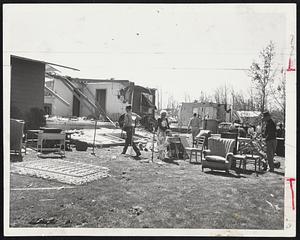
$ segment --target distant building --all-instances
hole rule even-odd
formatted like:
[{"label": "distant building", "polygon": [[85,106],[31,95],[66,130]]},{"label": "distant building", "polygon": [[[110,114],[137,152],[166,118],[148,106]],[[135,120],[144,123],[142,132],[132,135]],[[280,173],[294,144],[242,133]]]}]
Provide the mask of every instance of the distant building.
[{"label": "distant building", "polygon": [[213,119],[221,122],[224,121],[230,121],[231,113],[231,105],[213,103],[211,102],[207,102],[203,103],[199,102],[186,102],[181,105],[178,116],[178,121],[182,123],[182,125],[187,125],[189,120],[195,112],[202,119]]},{"label": "distant building", "polygon": [[178,125],[181,126],[185,127],[189,124],[189,120],[193,115],[194,113],[198,113],[197,114],[202,121],[202,128],[211,130],[216,133],[218,123],[231,121],[231,105],[225,104],[220,104],[209,102],[185,102],[187,103],[182,103],[178,115]]}]

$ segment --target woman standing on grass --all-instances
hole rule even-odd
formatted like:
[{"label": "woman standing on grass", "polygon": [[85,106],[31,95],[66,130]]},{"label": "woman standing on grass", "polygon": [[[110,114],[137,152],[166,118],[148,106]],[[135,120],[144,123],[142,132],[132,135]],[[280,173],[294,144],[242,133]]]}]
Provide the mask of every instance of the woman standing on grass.
[{"label": "woman standing on grass", "polygon": [[158,150],[159,154],[158,158],[161,160],[165,159],[166,154],[167,150],[167,135],[166,133],[167,129],[170,129],[169,124],[167,118],[167,112],[164,110],[162,110],[160,114],[161,115],[159,119],[158,117],[157,133],[158,139]]}]

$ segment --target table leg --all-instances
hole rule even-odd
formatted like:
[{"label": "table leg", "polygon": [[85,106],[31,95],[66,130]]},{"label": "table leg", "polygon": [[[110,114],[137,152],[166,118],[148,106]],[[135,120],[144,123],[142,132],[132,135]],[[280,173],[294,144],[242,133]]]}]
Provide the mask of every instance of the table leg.
[{"label": "table leg", "polygon": [[239,163],[240,161],[239,165],[239,169],[241,169],[242,163],[243,160],[241,159],[239,159]]}]

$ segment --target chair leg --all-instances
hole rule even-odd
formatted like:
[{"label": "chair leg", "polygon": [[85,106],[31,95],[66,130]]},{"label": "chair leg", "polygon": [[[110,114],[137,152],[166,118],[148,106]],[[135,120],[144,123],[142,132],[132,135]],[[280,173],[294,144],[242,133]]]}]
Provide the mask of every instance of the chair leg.
[{"label": "chair leg", "polygon": [[196,150],[195,154],[196,158],[196,162],[198,162],[197,157],[198,154]]},{"label": "chair leg", "polygon": [[204,172],[204,167],[202,165],[202,172]]},{"label": "chair leg", "polygon": [[190,154],[190,164],[191,162],[193,151],[191,151]]}]

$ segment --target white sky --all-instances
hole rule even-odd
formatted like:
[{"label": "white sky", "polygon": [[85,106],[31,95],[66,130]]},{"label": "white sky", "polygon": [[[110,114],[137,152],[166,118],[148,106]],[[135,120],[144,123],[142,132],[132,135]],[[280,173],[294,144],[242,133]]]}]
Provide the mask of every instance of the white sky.
[{"label": "white sky", "polygon": [[139,4],[121,5],[103,4],[57,5],[53,4],[15,5],[4,5],[4,64],[9,64],[9,54],[12,54],[52,62],[81,69],[77,77],[107,79],[105,78],[126,79],[140,85],[163,89],[163,101],[165,105],[172,94],[179,102],[184,101],[185,94],[189,94],[191,99],[198,98],[201,90],[210,95],[216,87],[226,83],[233,86],[236,91],[249,88],[251,81],[244,70],[219,70],[222,68],[247,69],[258,56],[259,52],[271,39],[275,44],[277,56],[276,63],[286,65],[289,52],[289,42],[290,34],[296,34],[289,31],[289,13],[294,9],[294,5],[263,5],[229,4],[225,5],[215,4],[174,4]]}]

